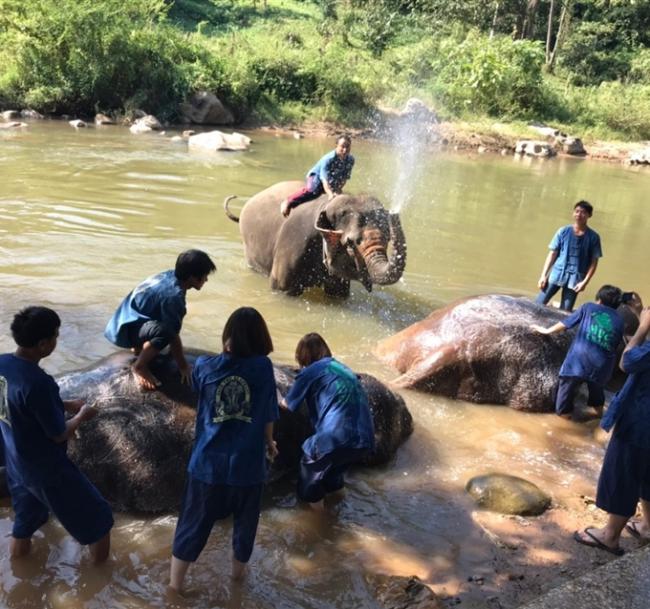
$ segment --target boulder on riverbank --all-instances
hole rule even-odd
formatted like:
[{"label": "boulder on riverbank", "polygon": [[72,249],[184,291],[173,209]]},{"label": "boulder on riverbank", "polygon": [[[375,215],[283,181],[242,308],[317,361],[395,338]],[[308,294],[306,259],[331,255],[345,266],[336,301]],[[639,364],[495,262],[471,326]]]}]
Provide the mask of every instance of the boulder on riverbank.
[{"label": "boulder on riverbank", "polygon": [[520,140],[516,142],[515,150],[515,154],[544,158],[549,158],[555,156],[556,154],[555,148],[547,142],[535,140]]},{"label": "boulder on riverbank", "polygon": [[234,124],[234,116],[230,109],[227,108],[215,94],[206,91],[202,91],[194,94],[185,102],[180,105],[181,122],[203,125],[230,125]]},{"label": "boulder on riverbank", "polygon": [[22,118],[26,118],[34,120],[39,120],[44,119],[44,116],[40,113],[32,109],[25,109],[21,110],[20,115]]},{"label": "boulder on riverbank", "polygon": [[217,130],[208,132],[191,135],[188,139],[188,145],[189,149],[212,151],[224,150],[235,151],[247,150],[250,146],[252,140],[246,136],[236,132],[229,134]]},{"label": "boulder on riverbank", "polygon": [[1,115],[3,120],[8,121],[12,121],[15,119],[20,118],[20,112],[16,110],[5,110],[7,111],[3,111]]},{"label": "boulder on riverbank", "polygon": [[650,147],[631,153],[630,154],[626,162],[631,165],[650,165]]},{"label": "boulder on riverbank", "polygon": [[135,134],[139,134],[154,131],[160,131],[163,127],[159,120],[155,116],[151,115],[146,115],[136,119],[129,129],[131,133]]},{"label": "boulder on riverbank", "polygon": [[437,114],[422,101],[416,98],[410,98],[401,110],[389,108],[380,108],[376,128],[377,135],[391,139],[406,137],[420,141],[437,140],[435,129],[439,122]]},{"label": "boulder on riverbank", "polygon": [[487,510],[505,514],[538,516],[543,513],[551,504],[551,498],[534,484],[522,478],[505,474],[491,473],[472,478],[467,482],[466,490],[479,506]]},{"label": "boulder on riverbank", "polygon": [[95,116],[94,121],[96,125],[115,125],[116,123],[114,119],[107,115],[102,113],[97,113]]}]

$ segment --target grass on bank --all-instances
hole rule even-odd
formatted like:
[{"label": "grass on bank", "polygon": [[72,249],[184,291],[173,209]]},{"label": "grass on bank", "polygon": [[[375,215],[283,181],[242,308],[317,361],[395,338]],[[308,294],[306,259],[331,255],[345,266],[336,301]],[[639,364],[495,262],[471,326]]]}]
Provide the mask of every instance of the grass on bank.
[{"label": "grass on bank", "polygon": [[632,83],[609,82],[592,88],[569,85],[569,78],[544,73],[544,53],[540,43],[486,35],[458,24],[435,30],[426,20],[413,15],[375,15],[349,4],[336,14],[327,14],[329,3],[293,0],[254,0],[101,0],[0,0],[0,103],[4,108],[29,106],[44,112],[90,115],[99,110],[124,112],[137,107],[174,121],[179,103],[195,90],[214,90],[234,111],[238,120],[300,124],[305,121],[329,121],[351,126],[371,125],[378,105],[399,106],[414,94],[433,106],[444,119],[477,123],[546,121],[578,135],[604,139],[650,139],[650,59],[639,55]]}]

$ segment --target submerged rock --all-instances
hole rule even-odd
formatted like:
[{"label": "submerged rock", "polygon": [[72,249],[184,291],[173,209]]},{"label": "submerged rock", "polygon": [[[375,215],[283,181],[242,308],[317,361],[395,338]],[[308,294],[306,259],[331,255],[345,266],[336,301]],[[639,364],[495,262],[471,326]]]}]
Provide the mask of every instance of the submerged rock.
[{"label": "submerged rock", "polygon": [[551,505],[551,498],[534,484],[524,479],[506,474],[492,473],[470,479],[465,488],[479,506],[488,510],[504,514],[527,515],[537,516],[543,513]]},{"label": "submerged rock", "polygon": [[130,128],[130,132],[136,134],[144,133],[154,131],[158,131],[162,130],[162,125],[156,117],[152,115],[146,115],[142,117],[137,118],[133,124]]},{"label": "submerged rock", "polygon": [[429,588],[416,576],[394,576],[380,574],[367,577],[368,583],[374,590],[374,594],[378,604],[383,609],[443,609],[443,604],[433,591]]},{"label": "submerged rock", "polygon": [[69,124],[76,129],[83,128],[87,127],[87,125],[83,120],[79,119],[69,120]]},{"label": "submerged rock", "polygon": [[112,118],[105,114],[101,113],[96,113],[94,121],[96,125],[113,125],[116,123],[115,122]]},{"label": "submerged rock", "polygon": [[553,146],[549,142],[530,140],[518,140],[515,149],[515,154],[518,154],[543,158],[548,158],[555,156],[556,152]]},{"label": "submerged rock", "polygon": [[236,132],[229,134],[217,130],[196,134],[189,136],[188,145],[189,149],[196,149],[212,151],[225,150],[235,151],[246,150],[250,147],[251,139],[244,135]]}]

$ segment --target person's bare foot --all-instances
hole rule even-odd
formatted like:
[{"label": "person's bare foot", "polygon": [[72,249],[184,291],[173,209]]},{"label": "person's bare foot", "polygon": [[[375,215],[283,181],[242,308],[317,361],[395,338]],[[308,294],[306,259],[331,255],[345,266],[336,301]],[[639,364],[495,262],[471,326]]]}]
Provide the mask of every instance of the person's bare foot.
[{"label": "person's bare foot", "polygon": [[243,563],[234,558],[232,560],[232,569],[231,576],[234,581],[241,581],[243,578],[245,573],[246,563]]},{"label": "person's bare foot", "polygon": [[142,389],[152,391],[158,388],[162,384],[151,372],[147,367],[141,366],[136,363],[132,368],[135,378],[139,385]]},{"label": "person's bare foot", "polygon": [[288,200],[284,199],[281,203],[280,208],[280,210],[282,214],[285,218],[288,217],[291,211],[290,205]]}]

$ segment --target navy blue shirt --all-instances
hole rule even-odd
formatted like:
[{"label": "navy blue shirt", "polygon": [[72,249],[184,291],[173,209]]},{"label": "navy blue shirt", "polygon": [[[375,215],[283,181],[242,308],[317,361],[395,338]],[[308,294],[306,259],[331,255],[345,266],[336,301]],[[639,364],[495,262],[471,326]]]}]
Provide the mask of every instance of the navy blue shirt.
[{"label": "navy blue shirt", "polygon": [[194,446],[187,470],[193,478],[209,484],[226,484],[234,486],[247,486],[263,483],[266,477],[265,427],[268,423],[279,419],[279,414],[273,369],[270,359],[265,356],[238,358],[225,353],[217,356],[202,356],[197,358],[193,371],[193,383],[199,398]]},{"label": "navy blue shirt", "polygon": [[128,326],[135,323],[140,324],[153,320],[162,323],[174,334],[179,334],[181,329],[182,321],[186,313],[186,291],[181,288],[173,270],[169,270],[150,277],[138,285],[122,302],[107,325],[104,334],[108,340],[119,347],[128,348],[133,346],[129,340]]},{"label": "navy blue shirt", "polygon": [[639,448],[650,449],[650,342],[646,342],[623,353],[623,367],[629,375],[624,386],[611,402],[601,422],[601,427],[608,431],[616,424],[614,433]]},{"label": "navy blue shirt", "polygon": [[552,268],[549,278],[549,283],[574,289],[575,285],[584,279],[593,259],[602,257],[600,237],[595,231],[588,227],[582,236],[575,236],[572,224],[558,229],[549,246],[550,250],[558,251],[558,255]]},{"label": "navy blue shirt", "polygon": [[53,480],[61,466],[67,459],[65,442],[56,443],[52,438],[62,435],[66,430],[64,406],[59,394],[59,389],[54,379],[35,363],[11,354],[0,355],[0,425],[5,446],[6,465],[13,477],[27,485],[42,486]]},{"label": "navy blue shirt", "polygon": [[560,322],[569,329],[579,324],[578,330],[560,370],[559,375],[566,377],[577,377],[604,386],[610,379],[616,362],[617,348],[623,337],[624,327],[623,321],[614,309],[594,303],[587,303]]},{"label": "navy blue shirt", "polygon": [[307,177],[315,175],[321,182],[326,180],[334,192],[340,190],[345,182],[350,179],[355,160],[351,153],[342,159],[337,155],[335,149],[322,157],[308,172]]},{"label": "navy blue shirt", "polygon": [[297,410],[302,402],[306,402],[311,422],[316,432],[303,443],[303,452],[308,458],[315,460],[340,448],[372,449],[374,445],[374,434],[373,423],[366,395],[356,374],[347,367],[331,357],[325,357],[300,370],[285,399],[287,405],[291,411]]}]

